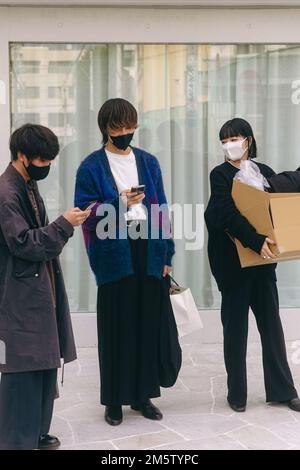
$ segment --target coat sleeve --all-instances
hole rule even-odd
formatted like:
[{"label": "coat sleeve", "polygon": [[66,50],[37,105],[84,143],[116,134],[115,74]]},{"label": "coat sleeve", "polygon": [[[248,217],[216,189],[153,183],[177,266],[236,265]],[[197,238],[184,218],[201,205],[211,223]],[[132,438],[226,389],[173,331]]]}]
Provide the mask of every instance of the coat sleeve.
[{"label": "coat sleeve", "polygon": [[231,195],[231,188],[223,174],[221,172],[213,170],[210,175],[211,193],[210,201],[205,213],[205,217],[207,224],[218,230],[222,230],[226,231],[232,236],[240,241],[244,247],[248,247],[260,254],[261,249],[267,235],[258,234],[255,229],[242,214],[238,210]]},{"label": "coat sleeve", "polygon": [[50,224],[44,227],[31,229],[26,220],[19,202],[16,197],[2,204],[0,212],[0,225],[5,241],[12,256],[18,257],[25,260],[36,262],[48,261],[59,256],[63,248],[69,239],[73,234],[74,228],[62,215]]},{"label": "coat sleeve", "polygon": [[175,253],[175,245],[174,240],[172,236],[172,231],[168,208],[167,203],[167,199],[165,193],[162,175],[161,169],[159,163],[157,159],[155,159],[156,165],[156,173],[155,184],[158,197],[158,201],[159,205],[164,205],[165,209],[162,214],[163,214],[163,225],[168,236],[167,241],[167,245],[168,247],[167,252],[166,265],[172,266],[172,259]]},{"label": "coat sleeve", "polygon": [[[96,202],[91,211],[91,214],[82,226],[84,230],[95,231],[98,223],[101,220],[102,216],[97,216],[98,207],[102,204],[112,204],[114,207],[118,216],[119,206],[121,199],[119,196],[105,201],[96,183],[93,173],[89,168],[81,166],[77,172],[75,190],[75,206],[83,210],[92,202]],[[126,213],[126,208],[124,207],[121,209]]]},{"label": "coat sleeve", "polygon": [[268,178],[268,181],[271,187],[271,192],[300,192],[300,171],[286,171],[279,174],[275,174]]}]

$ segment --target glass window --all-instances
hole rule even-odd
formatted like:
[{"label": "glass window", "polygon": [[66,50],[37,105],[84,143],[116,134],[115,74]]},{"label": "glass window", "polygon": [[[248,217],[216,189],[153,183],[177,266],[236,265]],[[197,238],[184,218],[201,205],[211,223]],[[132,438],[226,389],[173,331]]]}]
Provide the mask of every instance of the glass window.
[{"label": "glass window", "polygon": [[[224,160],[217,135],[219,128],[227,120],[235,116],[243,117],[251,122],[257,139],[260,161],[268,164],[276,171],[296,169],[299,165],[300,134],[298,130],[300,123],[300,45],[253,45],[251,44],[229,45],[84,44],[11,44],[12,128],[16,128],[25,121],[40,122],[53,128],[60,140],[61,151],[51,170],[51,178],[40,184],[52,220],[73,204],[75,174],[80,162],[92,151],[102,145],[97,123],[97,114],[102,102],[111,97],[124,97],[138,108],[140,125],[132,144],[146,149],[158,157],[162,167],[166,191],[170,203],[206,205],[209,195],[209,171]],[[174,274],[178,281],[191,287],[199,306],[203,308],[218,308],[220,298],[209,268],[206,247],[192,251],[186,251],[186,240],[176,240],[177,251],[174,266]],[[72,311],[94,311],[96,302],[96,286],[88,264],[81,232],[77,230],[74,237],[63,252],[62,259]],[[300,262],[288,262],[277,266],[281,306],[300,306]],[[30,86],[40,88],[40,101],[30,97],[20,101],[19,90]]]},{"label": "glass window", "polygon": [[19,92],[18,94],[19,98],[32,99],[41,97],[40,96],[40,90],[38,86],[27,86],[25,87],[21,87],[19,88]]},{"label": "glass window", "polygon": [[13,63],[15,71],[16,71],[21,74],[32,74],[39,73],[40,69],[40,61],[34,60],[17,60],[14,64]]},{"label": "glass window", "polygon": [[29,112],[26,112],[22,113],[13,113],[12,116],[12,120],[15,124],[15,128],[19,127],[26,123],[39,124],[41,119],[39,113]]},{"label": "glass window", "polygon": [[62,60],[60,61],[49,61],[48,66],[48,73],[52,73],[56,74],[61,73],[69,73],[71,68],[72,68],[73,63],[72,61]]},{"label": "glass window", "polygon": [[61,98],[62,96],[62,87],[56,86],[49,86],[48,89],[48,98]]},{"label": "glass window", "polygon": [[60,128],[64,126],[65,118],[65,114],[63,113],[49,113],[48,116],[48,123],[49,127],[60,127]]}]

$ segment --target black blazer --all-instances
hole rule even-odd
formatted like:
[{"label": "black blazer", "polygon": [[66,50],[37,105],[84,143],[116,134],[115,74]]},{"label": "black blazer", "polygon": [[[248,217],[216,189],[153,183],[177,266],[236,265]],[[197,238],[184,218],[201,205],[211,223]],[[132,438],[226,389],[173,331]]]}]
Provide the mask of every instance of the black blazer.
[{"label": "black blazer", "polygon": [[[233,178],[239,170],[228,162],[225,162],[213,169],[210,175],[211,194],[208,205],[205,212],[205,219],[208,231],[208,253],[211,270],[216,280],[220,291],[231,285],[235,285],[239,282],[245,282],[249,276],[270,276],[276,280],[275,270],[276,264],[247,268],[241,268],[240,263],[235,245],[230,236],[238,239],[245,247],[249,247],[259,254],[266,237],[266,234],[258,234],[255,229],[248,221],[238,210],[235,205],[231,194]],[[256,163],[263,175],[267,178],[272,176],[274,172],[271,168],[264,164]]]}]

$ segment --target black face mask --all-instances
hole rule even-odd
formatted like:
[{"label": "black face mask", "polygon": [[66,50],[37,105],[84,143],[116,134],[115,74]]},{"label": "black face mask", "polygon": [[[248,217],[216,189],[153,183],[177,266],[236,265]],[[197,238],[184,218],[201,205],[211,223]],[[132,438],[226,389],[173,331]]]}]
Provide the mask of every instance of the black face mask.
[{"label": "black face mask", "polygon": [[27,168],[23,162],[23,165],[27,172],[31,180],[36,180],[36,181],[45,179],[48,175],[50,171],[50,165],[41,167],[39,167],[30,163],[28,167]]},{"label": "black face mask", "polygon": [[114,146],[121,150],[125,151],[129,145],[133,137],[134,133],[130,133],[128,134],[117,136],[110,136],[111,139]]}]

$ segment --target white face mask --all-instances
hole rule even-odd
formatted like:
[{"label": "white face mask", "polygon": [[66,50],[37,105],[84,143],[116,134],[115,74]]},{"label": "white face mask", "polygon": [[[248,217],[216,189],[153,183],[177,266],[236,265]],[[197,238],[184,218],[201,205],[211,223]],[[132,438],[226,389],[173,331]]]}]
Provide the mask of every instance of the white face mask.
[{"label": "white face mask", "polygon": [[226,158],[230,160],[235,161],[240,160],[243,156],[247,149],[243,149],[243,143],[246,139],[245,137],[245,139],[237,141],[232,142],[228,142],[222,145],[223,150]]}]

